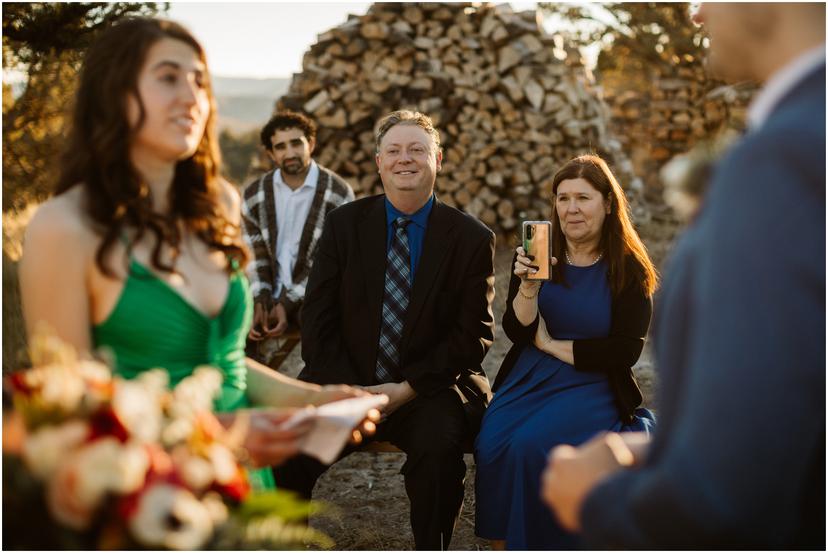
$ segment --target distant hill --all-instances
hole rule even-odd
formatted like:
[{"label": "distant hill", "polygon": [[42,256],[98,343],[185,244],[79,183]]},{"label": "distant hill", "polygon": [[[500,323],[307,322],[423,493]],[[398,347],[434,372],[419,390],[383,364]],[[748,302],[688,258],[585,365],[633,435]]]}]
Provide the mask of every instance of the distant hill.
[{"label": "distant hill", "polygon": [[266,121],[272,112],[277,99],[287,92],[290,82],[289,78],[256,79],[252,78],[241,78],[213,76],[213,84],[218,106],[218,124],[219,130],[227,129],[236,134],[240,134],[261,127]]}]

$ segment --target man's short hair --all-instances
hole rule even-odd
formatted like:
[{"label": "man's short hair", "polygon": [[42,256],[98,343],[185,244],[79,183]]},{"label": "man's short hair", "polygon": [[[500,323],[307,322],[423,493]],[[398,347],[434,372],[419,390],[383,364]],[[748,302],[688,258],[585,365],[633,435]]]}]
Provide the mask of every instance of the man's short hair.
[{"label": "man's short hair", "polygon": [[375,141],[376,153],[380,153],[380,144],[383,138],[391,128],[399,124],[413,125],[418,126],[431,136],[438,153],[441,149],[441,146],[439,133],[436,129],[430,117],[422,113],[408,110],[397,110],[383,117],[377,124],[375,135]]},{"label": "man's short hair", "polygon": [[290,111],[281,111],[272,116],[271,118],[262,130],[260,136],[262,145],[269,151],[272,147],[271,138],[276,131],[297,128],[301,130],[308,142],[314,141],[316,136],[316,125],[313,120],[301,113]]}]

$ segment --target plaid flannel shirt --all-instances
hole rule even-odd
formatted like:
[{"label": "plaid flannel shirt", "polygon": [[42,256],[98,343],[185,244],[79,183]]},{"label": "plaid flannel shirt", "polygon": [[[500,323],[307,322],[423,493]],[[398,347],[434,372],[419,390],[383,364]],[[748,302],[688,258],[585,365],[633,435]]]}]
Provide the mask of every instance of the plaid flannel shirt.
[{"label": "plaid flannel shirt", "polygon": [[292,275],[293,285],[290,290],[283,286],[279,297],[274,297],[278,272],[278,260],[275,252],[278,230],[275,205],[275,188],[273,182],[275,170],[268,172],[246,186],[243,192],[242,215],[244,240],[252,255],[252,261],[248,264],[247,272],[254,301],[263,303],[268,306],[274,301],[286,304],[294,304],[303,300],[310,270],[326,216],[331,210],[354,199],[354,191],[346,181],[331,171],[317,164],[319,171],[316,189],[300,240],[299,249]]}]

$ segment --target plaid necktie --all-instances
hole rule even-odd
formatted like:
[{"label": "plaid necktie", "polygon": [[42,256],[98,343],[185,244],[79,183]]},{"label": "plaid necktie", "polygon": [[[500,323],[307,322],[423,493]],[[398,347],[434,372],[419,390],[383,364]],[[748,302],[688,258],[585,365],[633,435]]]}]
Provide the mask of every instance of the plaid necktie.
[{"label": "plaid necktie", "polygon": [[402,381],[399,372],[399,345],[402,335],[404,317],[408,306],[411,286],[410,261],[410,252],[406,227],[412,221],[405,217],[398,217],[393,224],[395,233],[391,240],[391,244],[387,256],[381,330],[380,332],[379,349],[375,374],[378,382],[382,383]]}]

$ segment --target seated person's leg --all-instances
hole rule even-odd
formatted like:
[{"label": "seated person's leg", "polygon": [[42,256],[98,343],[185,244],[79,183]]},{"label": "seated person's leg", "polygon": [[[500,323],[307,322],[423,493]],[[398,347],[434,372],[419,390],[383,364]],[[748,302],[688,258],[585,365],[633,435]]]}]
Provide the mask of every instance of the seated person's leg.
[{"label": "seated person's leg", "polygon": [[301,308],[304,301],[301,300],[294,302],[286,300],[285,305],[286,313],[289,325],[289,330],[297,330],[301,329]]},{"label": "seated person's leg", "polygon": [[[324,464],[312,457],[302,454],[297,455],[280,465],[272,468],[277,489],[285,489],[297,492],[305,499],[311,499],[313,489],[318,478],[337,462],[354,452],[359,450],[362,444],[356,445],[348,443],[336,460],[330,465]],[[376,438],[365,436],[363,444],[371,441]]]},{"label": "seated person's leg", "polygon": [[265,361],[261,352],[261,348],[260,347],[261,341],[253,340],[248,337],[246,341],[245,350],[245,356],[256,361],[265,365]]},{"label": "seated person's leg", "polygon": [[[283,370],[282,363],[299,343],[298,334],[300,330],[300,317],[302,302],[291,302],[285,299],[281,304],[285,309],[288,324],[283,333],[276,337],[266,337],[260,340],[247,339],[245,351],[246,356],[260,363],[293,377],[298,373],[301,367],[291,370]],[[275,321],[270,321],[271,326],[275,328]]]},{"label": "seated person's leg", "polygon": [[318,478],[328,469],[330,465],[325,465],[314,458],[301,454],[293,457],[281,465],[272,468],[273,473],[277,489],[284,489],[294,491],[305,499],[311,499],[313,489]]},{"label": "seated person's leg", "polygon": [[439,550],[448,548],[456,520],[462,505],[466,467],[463,457],[463,444],[468,438],[468,425],[461,402],[456,392],[447,389],[433,397],[419,397],[403,406],[384,423],[387,427],[377,434],[384,439],[388,439],[407,454],[407,459],[401,470],[405,478],[406,490],[411,503],[411,523],[417,549]]}]

